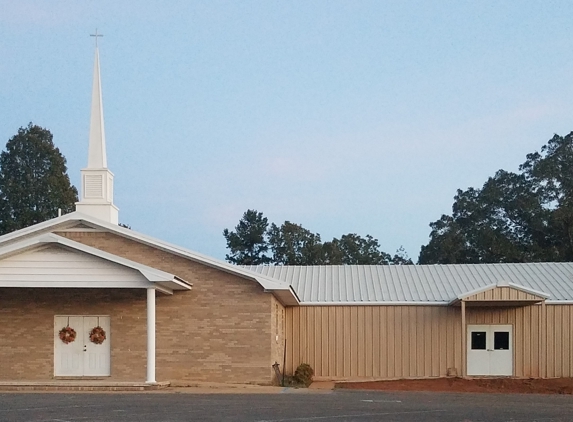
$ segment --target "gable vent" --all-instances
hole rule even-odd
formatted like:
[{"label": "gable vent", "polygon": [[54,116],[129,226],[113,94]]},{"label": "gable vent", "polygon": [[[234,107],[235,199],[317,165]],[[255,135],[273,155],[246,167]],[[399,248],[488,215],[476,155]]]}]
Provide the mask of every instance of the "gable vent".
[{"label": "gable vent", "polygon": [[84,182],[84,196],[87,198],[103,198],[103,179],[102,175],[85,175]]}]

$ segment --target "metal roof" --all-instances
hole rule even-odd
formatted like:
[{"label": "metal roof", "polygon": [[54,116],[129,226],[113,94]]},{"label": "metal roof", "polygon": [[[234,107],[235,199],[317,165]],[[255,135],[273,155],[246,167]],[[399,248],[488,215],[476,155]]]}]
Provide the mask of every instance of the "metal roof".
[{"label": "metal roof", "polygon": [[290,283],[298,295],[302,304],[445,304],[468,292],[500,283],[510,283],[540,292],[549,296],[547,303],[566,302],[573,302],[573,263],[524,263],[429,265],[406,265],[402,266],[386,265],[307,266],[246,266],[245,268],[268,277]]}]

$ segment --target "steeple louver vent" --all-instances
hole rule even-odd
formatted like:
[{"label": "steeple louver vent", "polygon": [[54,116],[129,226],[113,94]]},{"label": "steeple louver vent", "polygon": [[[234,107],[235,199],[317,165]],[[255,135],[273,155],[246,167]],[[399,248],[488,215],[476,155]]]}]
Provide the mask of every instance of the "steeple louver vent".
[{"label": "steeple louver vent", "polygon": [[103,175],[87,175],[87,173],[84,177],[85,187],[84,185],[85,193],[85,198],[103,198]]}]

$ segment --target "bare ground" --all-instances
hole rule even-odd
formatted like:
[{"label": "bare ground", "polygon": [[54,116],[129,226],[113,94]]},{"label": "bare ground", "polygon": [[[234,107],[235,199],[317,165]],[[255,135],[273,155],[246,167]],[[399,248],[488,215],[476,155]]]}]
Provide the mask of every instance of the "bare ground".
[{"label": "bare ground", "polygon": [[389,391],[424,391],[457,392],[494,393],[524,393],[547,394],[573,394],[573,378],[535,379],[491,378],[484,378],[466,379],[452,378],[417,379],[379,381],[349,382],[337,382],[334,388],[341,389],[378,390]]}]

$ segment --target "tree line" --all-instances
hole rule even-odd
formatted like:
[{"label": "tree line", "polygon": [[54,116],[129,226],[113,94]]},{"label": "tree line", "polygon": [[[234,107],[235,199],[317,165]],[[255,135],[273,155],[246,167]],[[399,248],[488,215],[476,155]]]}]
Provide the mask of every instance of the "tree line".
[{"label": "tree line", "polygon": [[[421,247],[417,264],[501,263],[506,262],[558,262],[573,261],[573,132],[565,136],[554,135],[538,152],[527,154],[525,162],[519,166],[518,172],[499,170],[479,188],[459,189],[454,198],[452,213],[430,223],[431,232],[428,244]],[[402,247],[393,257],[381,250],[378,240],[369,235],[362,237],[356,234],[347,234],[323,243],[319,236],[296,224],[286,221],[280,226],[270,224],[262,214],[254,210],[247,210],[233,232],[225,229],[223,233],[229,252],[225,259],[231,263],[249,265],[265,264],[286,265],[349,264],[412,264]]]},{"label": "tree line", "polygon": [[[501,169],[486,180],[481,188],[458,189],[450,213],[429,224],[431,229],[428,243],[421,247],[418,264],[486,263],[509,262],[556,262],[573,261],[573,132],[565,136],[554,135],[539,151],[528,154],[516,173]],[[0,156],[0,235],[56,217],[60,208],[64,214],[73,211],[79,194],[67,175],[66,160],[54,143],[49,130],[30,123],[9,140]],[[402,247],[393,256],[381,250],[378,240],[370,235],[346,234],[328,241],[322,241],[320,235],[288,220],[277,226],[256,210],[247,210],[233,230],[223,230],[228,252],[225,259],[231,263],[247,265],[272,264],[278,265],[413,264]]]},{"label": "tree line", "polygon": [[298,224],[286,221],[278,227],[274,222],[269,225],[268,219],[262,213],[255,210],[246,210],[233,232],[226,229],[223,232],[230,253],[226,255],[226,261],[240,265],[258,265],[263,264],[286,265],[340,265],[361,264],[396,265],[413,264],[402,247],[393,256],[381,250],[378,240],[369,235],[362,237],[353,233],[343,235],[339,238],[334,238],[330,241],[322,242],[320,234],[314,233]]},{"label": "tree line", "polygon": [[442,215],[440,219],[430,224],[431,230],[429,243],[421,248],[419,264],[527,262],[556,262],[573,261],[573,132],[563,137],[555,134],[539,151],[528,154],[516,173],[500,170],[487,180],[481,189],[470,188],[456,191],[451,215]]}]

